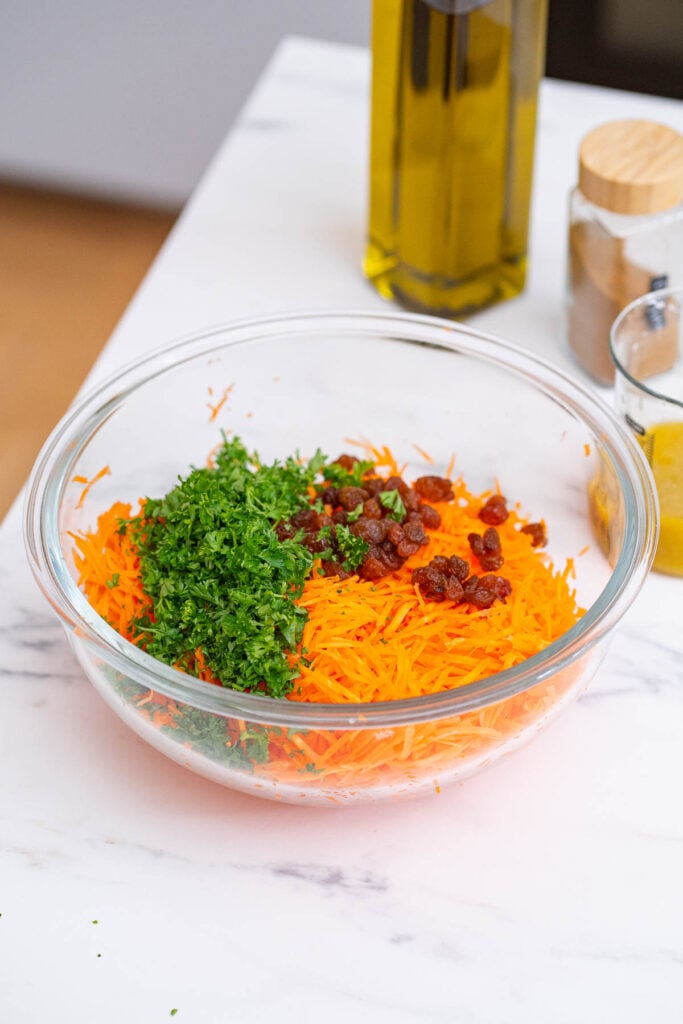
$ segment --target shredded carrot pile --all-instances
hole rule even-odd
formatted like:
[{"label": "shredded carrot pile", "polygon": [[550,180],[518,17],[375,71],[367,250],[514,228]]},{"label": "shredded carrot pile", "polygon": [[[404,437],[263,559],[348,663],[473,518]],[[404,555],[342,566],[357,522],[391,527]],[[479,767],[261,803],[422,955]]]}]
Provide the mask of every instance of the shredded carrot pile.
[{"label": "shredded carrot pile", "polygon": [[131,622],[149,606],[150,602],[142,587],[138,554],[129,537],[120,531],[121,522],[131,518],[131,505],[118,502],[98,518],[97,529],[91,532],[71,535],[75,545],[74,562],[79,575],[79,583],[95,611],[126,639],[132,640]]},{"label": "shredded carrot pile", "polygon": [[[305,786],[307,772],[312,774],[314,786],[348,796],[367,788],[386,786],[394,789],[407,788],[430,779],[437,790],[450,774],[460,774],[474,763],[481,764],[504,744],[513,744],[528,728],[538,727],[559,705],[562,698],[575,686],[579,676],[579,668],[571,667],[551,684],[539,685],[532,690],[477,711],[441,720],[385,729],[328,730],[314,729],[294,733],[290,730],[272,730],[267,763],[254,765],[254,772],[265,779],[272,779],[282,785]],[[241,723],[242,734],[247,727]]]},{"label": "shredded carrot pile", "polygon": [[483,528],[476,514],[483,501],[470,495],[461,480],[454,483],[456,502],[434,503],[442,518],[441,528],[429,531],[429,545],[411,557],[398,572],[372,583],[353,577],[344,581],[314,575],[308,580],[299,603],[309,612],[302,642],[311,663],[303,666],[290,700],[361,703],[421,696],[465,685],[511,667],[539,652],[573,626],[579,616],[570,582],[572,562],[560,573],[550,569],[547,557],[532,548],[529,537],[519,532],[520,520],[514,511],[498,529],[505,561],[501,571],[512,585],[512,596],[482,612],[466,604],[426,602],[411,581],[412,570],[437,555],[471,557],[467,535]]},{"label": "shredded carrot pile", "polygon": [[[570,581],[574,571],[571,559],[560,572],[519,528],[526,522],[514,508],[498,530],[505,559],[503,573],[512,585],[512,596],[483,611],[467,604],[426,602],[411,581],[411,571],[437,555],[471,557],[467,533],[482,531],[477,511],[489,495],[472,496],[461,479],[454,481],[455,501],[435,504],[442,518],[440,529],[428,531],[429,542],[396,573],[375,582],[310,575],[299,602],[309,613],[301,645],[307,656],[288,699],[293,701],[355,704],[415,697],[454,689],[512,667],[537,654],[572,627],[581,615]],[[231,720],[225,723],[225,745],[229,750],[251,741],[254,729],[267,729],[267,757],[249,766],[256,775],[283,784],[341,790],[399,784],[409,786],[427,778],[441,779],[465,759],[480,759],[548,714],[578,678],[581,669],[574,666],[551,681],[483,709],[447,719],[378,731],[361,727],[349,730],[287,730]],[[118,503],[100,517],[95,531],[73,536],[79,581],[94,609],[125,637],[131,638],[131,622],[149,602],[143,590],[136,551],[119,523],[131,517],[131,506]],[[161,727],[182,729],[184,708],[150,690],[135,700],[140,712]],[[192,669],[203,680],[215,682],[199,650],[194,653]],[[377,464],[394,473],[397,469],[388,450],[371,449]]]}]

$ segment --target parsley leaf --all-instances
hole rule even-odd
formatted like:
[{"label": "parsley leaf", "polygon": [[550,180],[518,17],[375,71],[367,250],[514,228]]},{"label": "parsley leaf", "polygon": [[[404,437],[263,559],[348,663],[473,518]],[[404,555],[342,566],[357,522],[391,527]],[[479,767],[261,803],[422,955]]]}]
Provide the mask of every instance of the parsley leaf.
[{"label": "parsley leaf", "polygon": [[337,525],[335,533],[337,546],[344,560],[343,565],[344,569],[348,571],[357,569],[361,564],[365,555],[369,548],[369,544],[360,537],[355,536],[346,525]]},{"label": "parsley leaf", "polygon": [[385,508],[389,510],[387,517],[393,519],[398,522],[402,522],[406,515],[406,509],[402,499],[398,490],[381,491],[378,496],[380,502]]}]

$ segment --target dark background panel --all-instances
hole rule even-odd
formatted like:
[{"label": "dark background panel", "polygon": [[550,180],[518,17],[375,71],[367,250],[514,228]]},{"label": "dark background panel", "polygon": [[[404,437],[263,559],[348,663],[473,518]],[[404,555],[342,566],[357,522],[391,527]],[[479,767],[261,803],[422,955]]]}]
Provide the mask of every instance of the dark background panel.
[{"label": "dark background panel", "polygon": [[674,98],[683,99],[683,0],[558,0],[549,0],[549,11],[546,74],[550,77]]}]

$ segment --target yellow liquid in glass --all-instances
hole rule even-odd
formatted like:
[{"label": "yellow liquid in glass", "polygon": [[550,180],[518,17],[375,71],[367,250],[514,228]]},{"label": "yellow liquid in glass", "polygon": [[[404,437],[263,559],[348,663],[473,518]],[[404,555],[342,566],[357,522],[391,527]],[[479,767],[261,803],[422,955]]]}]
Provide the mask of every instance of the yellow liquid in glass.
[{"label": "yellow liquid in glass", "polygon": [[665,573],[683,574],[683,422],[666,422],[648,428],[644,436],[639,438],[649,460],[655,480],[660,508],[660,535],[653,567]]},{"label": "yellow liquid in glass", "polygon": [[381,294],[408,307],[449,316],[463,315],[519,293],[524,288],[538,81],[541,73],[545,27],[545,0],[493,0],[465,15],[443,14],[422,0],[373,0],[373,58],[369,212],[369,233],[364,272]]},{"label": "yellow liquid in glass", "polygon": [[[683,576],[683,422],[666,422],[648,428],[646,432],[637,436],[649,462],[654,476],[660,509],[660,533],[653,568],[664,573]],[[624,512],[621,492],[613,467],[603,459],[599,465],[588,489],[590,517],[598,542],[613,565],[620,552],[624,533]]]}]

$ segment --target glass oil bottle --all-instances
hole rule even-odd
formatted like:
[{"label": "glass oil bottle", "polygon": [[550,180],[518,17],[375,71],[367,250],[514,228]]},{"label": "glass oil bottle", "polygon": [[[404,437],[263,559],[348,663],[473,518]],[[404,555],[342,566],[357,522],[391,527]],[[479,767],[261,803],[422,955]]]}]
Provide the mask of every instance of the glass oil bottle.
[{"label": "glass oil bottle", "polygon": [[524,288],[538,87],[544,64],[547,0],[373,0],[369,223],[364,272],[379,292],[409,308],[456,318],[517,294]]}]

